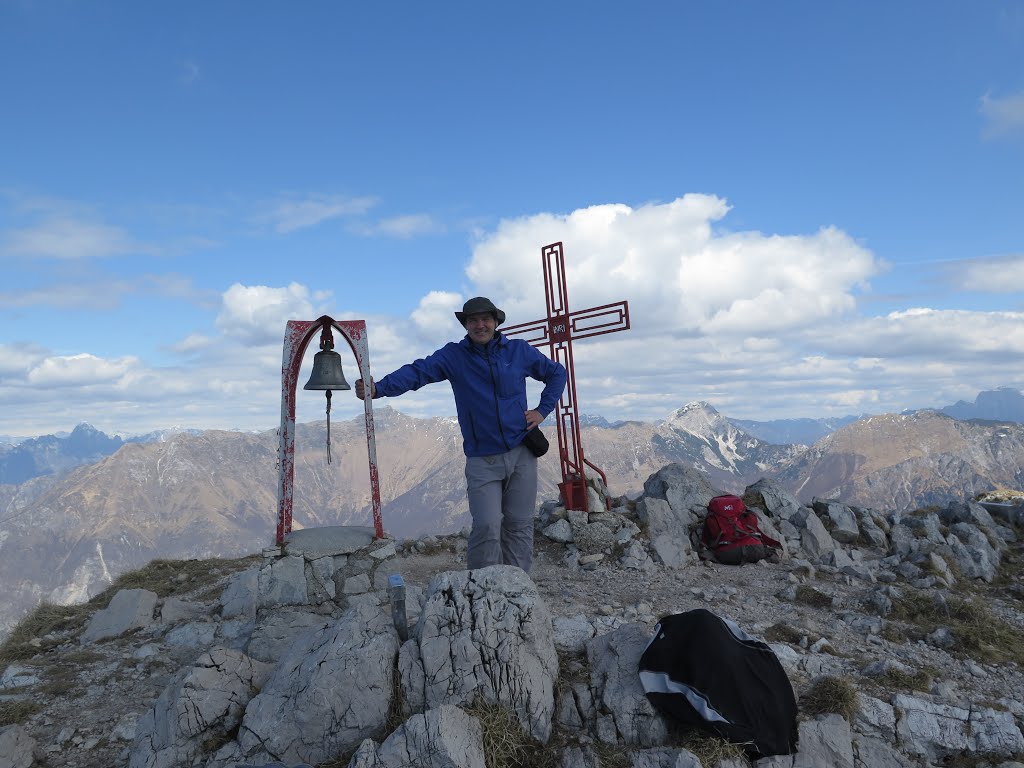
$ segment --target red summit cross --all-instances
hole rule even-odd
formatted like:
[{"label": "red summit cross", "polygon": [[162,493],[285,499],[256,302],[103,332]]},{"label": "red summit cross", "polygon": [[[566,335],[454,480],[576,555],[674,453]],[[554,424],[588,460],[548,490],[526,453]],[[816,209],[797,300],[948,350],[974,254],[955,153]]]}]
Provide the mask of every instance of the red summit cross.
[{"label": "red summit cross", "polygon": [[607,478],[603,471],[585,458],[580,436],[572,345],[573,340],[626,330],[630,327],[627,301],[571,312],[568,308],[563,249],[562,242],[544,246],[541,253],[544,276],[547,318],[502,329],[502,333],[507,337],[519,336],[536,348],[548,346],[548,356],[563,365],[567,372],[567,385],[556,409],[556,421],[562,476],[559,487],[566,509],[589,511],[584,464],[597,472],[607,488]]}]

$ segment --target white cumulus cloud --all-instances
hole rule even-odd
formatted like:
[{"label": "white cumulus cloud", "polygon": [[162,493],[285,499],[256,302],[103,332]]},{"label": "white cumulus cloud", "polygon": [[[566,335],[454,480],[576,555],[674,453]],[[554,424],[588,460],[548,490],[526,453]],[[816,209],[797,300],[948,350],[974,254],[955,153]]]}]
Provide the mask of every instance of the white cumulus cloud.
[{"label": "white cumulus cloud", "polygon": [[477,245],[466,275],[488,296],[506,305],[510,324],[543,316],[544,300],[540,244],[564,241],[567,291],[570,311],[627,299],[638,326],[661,333],[763,335],[785,328],[798,328],[853,311],[857,295],[884,266],[873,254],[837,228],[827,227],[811,235],[768,236],[755,232],[717,234],[714,227],[730,210],[723,198],[692,194],[664,204],[650,204],[634,208],[621,204],[595,206],[560,216],[545,214],[503,222]]},{"label": "white cumulus cloud", "polygon": [[34,386],[52,388],[57,387],[86,386],[115,383],[140,365],[139,360],[131,356],[112,359],[105,359],[91,354],[84,353],[75,355],[47,357],[29,370],[27,378],[29,383]]},{"label": "white cumulus cloud", "polygon": [[282,288],[263,286],[246,286],[235,283],[222,295],[223,304],[216,321],[217,327],[227,336],[246,344],[281,344],[287,321],[291,319],[312,320],[324,313],[314,308],[314,302],[324,297],[313,296],[306,286],[294,283]]},{"label": "white cumulus cloud", "polygon": [[417,307],[412,313],[411,318],[421,337],[439,345],[464,333],[454,314],[455,310],[461,309],[463,301],[459,294],[441,291],[432,291],[421,299]]}]

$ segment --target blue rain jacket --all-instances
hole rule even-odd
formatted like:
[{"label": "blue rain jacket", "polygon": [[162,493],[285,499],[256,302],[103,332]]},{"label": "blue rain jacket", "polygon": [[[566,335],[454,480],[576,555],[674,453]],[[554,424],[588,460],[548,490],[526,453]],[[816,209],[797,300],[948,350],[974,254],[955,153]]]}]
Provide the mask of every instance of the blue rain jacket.
[{"label": "blue rain jacket", "polygon": [[567,381],[566,369],[561,364],[551,360],[522,339],[509,339],[496,332],[495,337],[485,346],[474,344],[467,336],[459,342],[450,343],[428,356],[403,366],[375,383],[377,396],[394,397],[428,384],[448,380],[452,386],[465,454],[469,456],[488,456],[506,452],[518,445],[526,435],[527,427],[524,413],[527,409],[526,376],[545,383],[537,410],[545,418],[555,408]]}]

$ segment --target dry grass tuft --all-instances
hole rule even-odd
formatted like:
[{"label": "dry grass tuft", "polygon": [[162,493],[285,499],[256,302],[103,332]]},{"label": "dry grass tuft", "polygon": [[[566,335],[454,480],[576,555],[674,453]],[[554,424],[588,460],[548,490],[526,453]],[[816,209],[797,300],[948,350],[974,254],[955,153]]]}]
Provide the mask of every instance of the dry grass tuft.
[{"label": "dry grass tuft", "polygon": [[140,588],[150,590],[162,598],[211,588],[227,575],[244,569],[259,561],[259,555],[235,559],[190,560],[185,561],[155,560],[141,569],[123,574],[106,589],[84,604],[61,606],[43,602],[17,625],[0,648],[0,665],[32,657],[57,645],[61,640],[46,641],[46,637],[51,634],[80,631],[96,611],[107,607],[117,592],[123,589]]},{"label": "dry grass tuft", "polygon": [[945,757],[939,764],[944,768],[992,768],[992,766],[1011,765],[1024,763],[1024,753],[1017,753],[1013,755],[1008,755],[1000,753],[974,752],[970,753],[963,752]]},{"label": "dry grass tuft", "polygon": [[803,632],[783,622],[779,622],[767,628],[763,635],[764,639],[769,642],[783,642],[795,645],[799,645],[801,640],[805,635]]},{"label": "dry grass tuft", "polygon": [[41,709],[42,705],[36,702],[31,702],[23,700],[6,700],[0,702],[0,728],[16,724],[20,724],[24,722],[30,717]]},{"label": "dry grass tuft", "polygon": [[[633,764],[628,752],[622,747],[617,745],[611,745],[598,741],[590,745],[590,748],[599,761],[600,768],[630,768]],[[560,763],[551,763],[551,765],[560,765]]]},{"label": "dry grass tuft", "polygon": [[144,589],[154,592],[161,598],[190,593],[212,586],[229,574],[243,570],[260,561],[261,555],[251,555],[246,557],[235,559],[179,560],[154,560],[139,570],[128,572],[120,576],[105,590],[90,600],[87,604],[95,609],[106,608],[117,592],[124,589]]},{"label": "dry grass tuft", "polygon": [[810,687],[800,698],[800,708],[803,713],[810,716],[836,713],[844,717],[848,722],[852,722],[858,711],[857,690],[853,685],[842,679],[830,676],[824,676],[815,680]]},{"label": "dry grass tuft", "polygon": [[926,635],[940,626],[948,626],[955,639],[955,645],[949,650],[962,656],[985,662],[1014,662],[1024,665],[1024,633],[994,616],[983,599],[970,600],[953,597],[943,600],[936,600],[923,593],[911,593],[893,601],[893,617],[917,625]]},{"label": "dry grass tuft", "polygon": [[526,731],[513,712],[497,704],[490,704],[478,699],[472,706],[465,709],[469,714],[477,718],[482,725],[484,752],[486,759],[486,768],[557,768],[560,760],[556,750],[534,741]]},{"label": "dry grass tuft", "polygon": [[404,695],[401,683],[401,676],[396,657],[392,673],[393,694],[390,700],[385,725],[385,731],[389,734],[395,730],[404,723],[407,718],[403,713],[405,708]]},{"label": "dry grass tuft", "polygon": [[796,594],[796,602],[801,603],[816,608],[827,608],[832,607],[834,601],[832,597],[808,585],[802,585],[797,587]]},{"label": "dry grass tuft", "polygon": [[933,672],[926,669],[918,670],[912,673],[903,672],[897,669],[890,669],[878,680],[890,689],[895,688],[923,692],[929,692],[934,678]]},{"label": "dry grass tuft", "polygon": [[47,643],[40,639],[52,633],[82,629],[93,611],[84,605],[60,606],[43,602],[16,626],[0,648],[0,664],[8,664],[15,661],[27,659],[56,645],[57,641]]},{"label": "dry grass tuft", "polygon": [[747,759],[743,747],[729,742],[699,729],[692,729],[680,745],[694,754],[703,766],[715,766],[724,760],[731,760],[738,761],[742,764],[747,764]]}]

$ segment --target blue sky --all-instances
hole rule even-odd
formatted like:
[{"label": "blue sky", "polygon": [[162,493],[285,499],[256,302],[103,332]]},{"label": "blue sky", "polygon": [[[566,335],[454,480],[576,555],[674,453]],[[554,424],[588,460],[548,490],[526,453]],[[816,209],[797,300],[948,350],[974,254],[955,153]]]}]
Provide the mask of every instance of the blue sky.
[{"label": "blue sky", "polygon": [[[81,421],[121,434],[171,427],[270,429],[279,421],[282,336],[286,319],[363,318],[369,326],[372,368],[378,377],[462,334],[451,313],[469,296],[487,294],[518,323],[542,315],[541,246],[564,242],[571,309],[629,300],[632,330],[575,345],[580,411],[616,418],[659,419],[690,400],[706,400],[728,416],[759,419],[873,413],[947,404],[999,385],[1024,385],[1024,3],[955,3],[462,3],[212,2],[155,3],[0,0],[0,434],[33,435],[69,429]],[[450,390],[440,384],[387,403],[414,415],[452,415]],[[323,400],[308,393],[299,397],[299,420],[322,418]],[[333,409],[339,419],[358,413],[355,398],[338,396]]]}]

